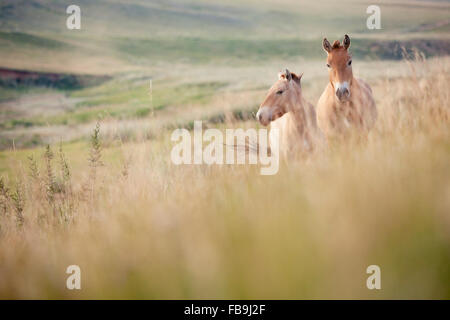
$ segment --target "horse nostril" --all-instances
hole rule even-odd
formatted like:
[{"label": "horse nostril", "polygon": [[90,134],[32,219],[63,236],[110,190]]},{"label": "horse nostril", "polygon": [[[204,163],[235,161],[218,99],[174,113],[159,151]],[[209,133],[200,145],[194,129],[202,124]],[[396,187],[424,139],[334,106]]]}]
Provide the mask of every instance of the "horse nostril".
[{"label": "horse nostril", "polygon": [[346,88],[338,88],[340,89],[336,90],[336,94],[337,98],[341,100],[341,99],[345,97],[349,97],[350,93],[348,89]]}]

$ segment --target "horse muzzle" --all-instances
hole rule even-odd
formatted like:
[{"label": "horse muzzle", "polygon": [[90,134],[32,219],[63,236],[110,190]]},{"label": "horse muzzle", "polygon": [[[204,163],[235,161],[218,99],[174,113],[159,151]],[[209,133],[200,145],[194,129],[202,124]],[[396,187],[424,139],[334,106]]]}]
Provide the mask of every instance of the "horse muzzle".
[{"label": "horse muzzle", "polygon": [[256,119],[264,126],[267,126],[272,120],[272,112],[270,108],[266,106],[262,106],[264,107],[260,107],[256,115]]},{"label": "horse muzzle", "polygon": [[336,83],[335,86],[335,94],[337,98],[340,102],[343,102],[349,100],[350,96],[350,90],[348,82],[344,82],[342,83]]}]

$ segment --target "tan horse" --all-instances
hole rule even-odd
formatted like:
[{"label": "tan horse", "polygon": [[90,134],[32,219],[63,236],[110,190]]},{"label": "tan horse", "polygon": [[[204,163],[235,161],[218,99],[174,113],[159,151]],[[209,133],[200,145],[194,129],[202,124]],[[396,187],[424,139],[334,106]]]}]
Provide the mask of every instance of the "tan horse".
[{"label": "tan horse", "polygon": [[[256,117],[262,125],[266,126],[270,123],[272,128],[279,128],[279,133],[280,153],[285,156],[293,155],[299,151],[310,151],[314,149],[316,140],[319,134],[314,107],[304,99],[301,88],[301,75],[299,76],[286,70],[284,73],[279,72],[279,80],[270,88],[268,93],[257,113]],[[271,129],[270,139],[272,144],[273,137]]]},{"label": "tan horse", "polygon": [[350,38],[346,34],[342,46],[337,39],[332,46],[325,37],[323,41],[323,48],[328,53],[327,61],[327,65],[329,69],[329,82],[318,102],[317,109],[317,118],[319,127],[328,138],[351,132],[366,133],[374,126],[377,116],[377,111],[370,86],[362,80],[353,77],[352,68],[352,59],[351,55],[348,51],[350,44]]}]

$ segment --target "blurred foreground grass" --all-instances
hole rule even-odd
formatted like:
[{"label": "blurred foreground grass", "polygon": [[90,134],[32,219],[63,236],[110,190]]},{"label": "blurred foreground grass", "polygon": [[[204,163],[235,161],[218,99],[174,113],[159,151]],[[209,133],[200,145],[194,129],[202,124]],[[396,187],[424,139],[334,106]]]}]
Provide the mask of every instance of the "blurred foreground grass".
[{"label": "blurred foreground grass", "polygon": [[[4,175],[0,196],[0,298],[148,298],[152,299],[207,298],[263,299],[336,298],[450,298],[450,137],[449,64],[447,58],[433,61],[408,62],[410,72],[408,77],[381,79],[375,90],[380,117],[367,142],[333,145],[299,162],[283,163],[275,176],[260,176],[256,166],[174,166],[170,161],[170,131],[163,131],[152,140],[125,144],[113,140],[101,150],[91,150],[91,162],[88,166],[89,147],[81,142],[63,145],[63,154],[58,153],[58,145],[52,145],[53,157],[43,156],[44,150],[20,150],[0,153]],[[82,291],[66,290],[66,267],[73,264],[81,266]],[[373,264],[380,265],[382,290],[369,291],[366,287],[366,267]],[[37,164],[25,158],[34,153]],[[242,126],[232,120],[226,126]],[[63,164],[69,162],[70,175]]]}]

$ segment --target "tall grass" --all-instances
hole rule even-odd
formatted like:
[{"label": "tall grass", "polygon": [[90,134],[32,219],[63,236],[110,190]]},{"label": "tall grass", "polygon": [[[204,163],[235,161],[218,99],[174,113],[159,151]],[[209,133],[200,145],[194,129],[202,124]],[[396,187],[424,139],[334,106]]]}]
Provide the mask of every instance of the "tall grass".
[{"label": "tall grass", "polygon": [[[431,62],[417,59],[405,62],[410,66],[409,77],[379,78],[373,87],[379,111],[378,122],[366,143],[342,143],[295,162],[283,163],[277,176],[260,176],[256,166],[175,166],[170,161],[169,132],[156,140],[123,146],[125,163],[114,167],[102,155],[100,127],[96,127],[91,140],[91,154],[86,147],[84,173],[70,174],[70,158],[60,154],[61,176],[56,175],[50,146],[41,161],[31,158],[28,169],[18,173],[21,183],[14,189],[21,194],[14,197],[5,177],[0,182],[0,298],[283,298],[450,298],[450,139],[449,62],[444,59]],[[82,290],[66,290],[66,267],[72,264],[80,265]],[[366,268],[373,264],[380,265],[382,290],[366,289]],[[91,188],[89,198],[83,196],[87,179]],[[54,212],[70,212],[66,220]],[[71,192],[65,192],[64,184],[70,184]],[[65,209],[64,203],[71,203],[71,210]]]}]

